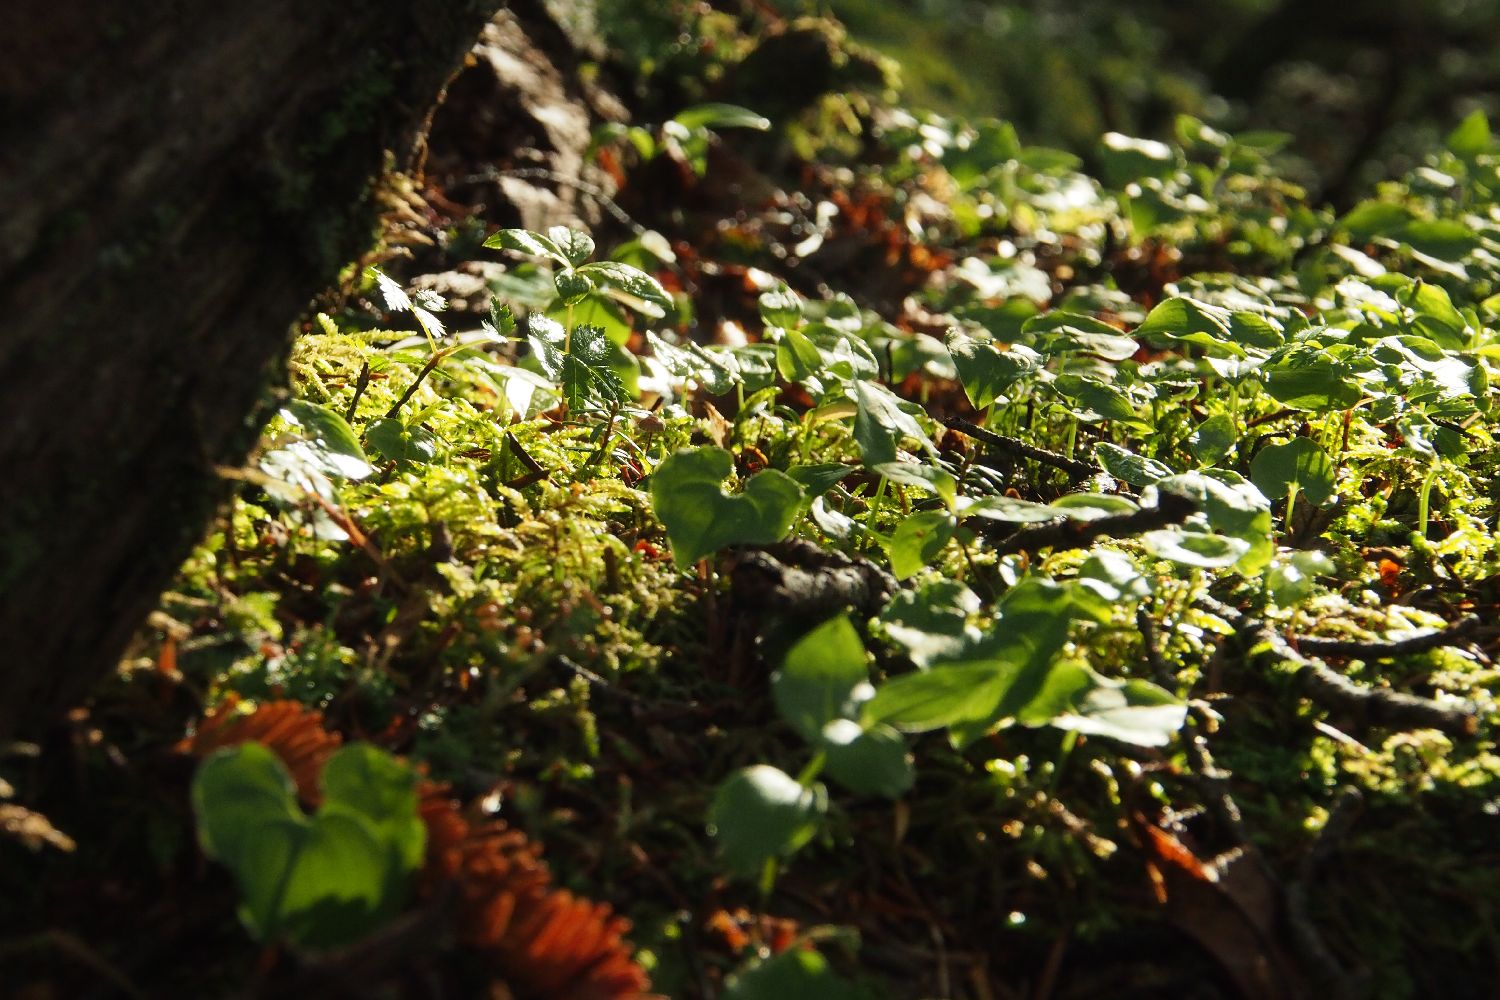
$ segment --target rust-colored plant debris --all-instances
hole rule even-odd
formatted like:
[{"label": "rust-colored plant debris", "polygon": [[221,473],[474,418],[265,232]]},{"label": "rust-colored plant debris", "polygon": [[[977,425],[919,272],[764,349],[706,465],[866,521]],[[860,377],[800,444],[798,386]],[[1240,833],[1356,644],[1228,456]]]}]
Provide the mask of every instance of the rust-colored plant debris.
[{"label": "rust-colored plant debris", "polygon": [[[632,957],[626,939],[630,921],[613,913],[612,908],[552,887],[551,871],[540,859],[541,847],[500,820],[469,820],[444,784],[424,780],[418,784],[419,812],[427,832],[426,860],[421,877],[421,892],[428,897],[452,882],[458,890],[458,939],[492,956],[498,975],[521,996],[567,1000],[611,1000],[649,997],[650,980]],[[199,756],[248,741],[260,742],[278,755],[292,773],[303,802],[316,804],[322,768],[342,739],[323,728],[322,714],[289,701],[267,703],[246,714],[230,702],[210,713],[184,747]]]},{"label": "rust-colored plant debris", "polygon": [[259,706],[251,712],[241,712],[239,700],[231,697],[207,715],[183,747],[196,756],[205,757],[219,749],[252,741],[261,743],[278,755],[289,770],[296,786],[299,798],[305,805],[316,807],[321,801],[320,775],[328,760],[343,742],[341,737],[324,729],[322,714],[291,701],[278,701]]}]

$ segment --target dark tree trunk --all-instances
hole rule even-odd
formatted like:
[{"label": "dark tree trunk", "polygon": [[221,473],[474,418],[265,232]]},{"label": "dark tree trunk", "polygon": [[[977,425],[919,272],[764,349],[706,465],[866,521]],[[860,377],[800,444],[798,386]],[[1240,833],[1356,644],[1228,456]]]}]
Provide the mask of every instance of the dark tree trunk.
[{"label": "dark tree trunk", "polygon": [[0,740],[49,719],[109,669],[225,493],[214,467],[242,461],[266,414],[256,412],[268,379],[277,377],[294,318],[372,238],[371,186],[392,161],[398,167],[414,156],[429,108],[500,0],[348,3],[308,0],[229,3],[16,0],[0,12],[0,382]]}]

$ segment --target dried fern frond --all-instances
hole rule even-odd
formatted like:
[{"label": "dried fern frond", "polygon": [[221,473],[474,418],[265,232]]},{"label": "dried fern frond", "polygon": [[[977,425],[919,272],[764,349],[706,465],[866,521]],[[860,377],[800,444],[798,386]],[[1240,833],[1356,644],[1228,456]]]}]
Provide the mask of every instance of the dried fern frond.
[{"label": "dried fern frond", "polygon": [[[418,784],[419,812],[428,836],[420,891],[429,896],[450,883],[459,889],[458,936],[465,943],[492,956],[498,974],[522,996],[550,1000],[649,1000],[649,978],[632,957],[625,937],[631,925],[607,906],[552,888],[550,871],[540,859],[541,847],[500,821],[470,821],[444,785],[424,780]],[[231,701],[208,715],[182,748],[203,757],[220,748],[255,740],[278,754],[294,777],[301,800],[316,806],[322,769],[342,739],[322,728],[322,715],[293,702],[272,702],[244,714]]]},{"label": "dried fern frond", "polygon": [[322,800],[320,780],[323,768],[342,742],[342,737],[323,728],[323,714],[292,701],[280,701],[263,704],[249,712],[240,712],[238,699],[231,698],[213,710],[200,723],[195,734],[181,747],[198,757],[205,757],[218,749],[256,741],[277,754],[291,773],[301,802],[315,808]]},{"label": "dried fern frond", "polygon": [[573,1000],[602,1000],[643,996],[650,984],[643,970],[630,957],[628,944],[623,938],[630,928],[629,921],[613,914],[609,905],[573,897],[567,890],[558,890],[521,898],[510,932],[497,947],[504,965],[530,994],[540,997],[564,997]]}]

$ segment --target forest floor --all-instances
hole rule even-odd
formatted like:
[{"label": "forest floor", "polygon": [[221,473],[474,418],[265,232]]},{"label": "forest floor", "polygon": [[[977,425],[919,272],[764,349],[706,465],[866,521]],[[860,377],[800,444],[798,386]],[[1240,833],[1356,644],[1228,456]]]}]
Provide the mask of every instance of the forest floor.
[{"label": "forest floor", "polygon": [[[290,391],[226,507],[109,684],[46,745],[6,751],[0,963],[19,996],[625,996],[650,988],[669,997],[1491,996],[1500,976],[1500,757],[1496,753],[1500,580],[1491,371],[1500,355],[1500,152],[1482,115],[1468,119],[1417,169],[1338,216],[1281,176],[1274,135],[1229,136],[1185,118],[1171,143],[1103,136],[1096,178],[1070,153],[1028,146],[1005,123],[946,119],[893,104],[881,62],[823,23],[747,22],[703,10],[671,57],[580,74],[588,53],[521,48],[536,24],[498,20],[436,120],[424,175],[387,179],[380,244],[308,320],[289,357]],[[206,858],[205,754],[248,738],[271,745],[309,808],[335,741],[376,746],[419,769],[427,855],[415,895],[394,924],[334,949],[254,931],[253,879]],[[544,911],[559,945],[496,910],[497,902]],[[769,86],[787,64],[804,67],[797,86]]]}]

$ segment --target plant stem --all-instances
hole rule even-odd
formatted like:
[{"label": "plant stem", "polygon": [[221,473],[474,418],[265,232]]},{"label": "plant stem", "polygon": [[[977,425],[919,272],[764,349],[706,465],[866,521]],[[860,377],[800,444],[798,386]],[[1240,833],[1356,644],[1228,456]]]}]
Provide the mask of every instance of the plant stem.
[{"label": "plant stem", "polygon": [[1418,529],[1423,537],[1427,537],[1428,529],[1428,522],[1430,510],[1430,495],[1435,482],[1437,469],[1433,468],[1429,470],[1423,481],[1419,497],[1418,524]]}]

